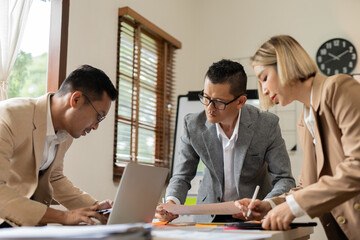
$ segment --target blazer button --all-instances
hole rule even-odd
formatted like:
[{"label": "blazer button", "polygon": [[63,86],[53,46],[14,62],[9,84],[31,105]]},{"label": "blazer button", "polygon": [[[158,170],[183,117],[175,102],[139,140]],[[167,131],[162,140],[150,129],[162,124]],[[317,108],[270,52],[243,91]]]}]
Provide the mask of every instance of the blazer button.
[{"label": "blazer button", "polygon": [[220,197],[218,197],[217,200],[220,201],[221,201]]},{"label": "blazer button", "polygon": [[355,203],[354,205],[354,209],[358,211],[360,211],[360,203]]},{"label": "blazer button", "polygon": [[336,218],[336,221],[340,224],[345,224],[346,223],[346,219],[342,216],[340,216]]}]

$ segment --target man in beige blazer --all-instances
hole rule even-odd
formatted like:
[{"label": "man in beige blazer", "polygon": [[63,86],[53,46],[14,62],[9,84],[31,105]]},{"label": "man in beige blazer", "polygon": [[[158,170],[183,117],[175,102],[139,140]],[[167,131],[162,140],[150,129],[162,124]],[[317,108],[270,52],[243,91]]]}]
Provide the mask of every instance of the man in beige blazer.
[{"label": "man in beige blazer", "polygon": [[[50,223],[57,223],[71,225],[82,223],[95,224],[92,218],[97,218],[101,223],[106,223],[106,218],[95,211],[112,206],[112,201],[108,200],[99,203],[87,193],[74,186],[63,174],[63,159],[74,138],[84,136],[92,130],[96,130],[99,124],[105,117],[108,112],[112,102],[117,98],[117,92],[107,75],[102,71],[85,64],[70,74],[56,93],[49,93],[38,98],[15,98],[0,102],[0,223],[2,227],[11,226],[32,226]],[[55,200],[66,207],[70,211],[59,211],[48,206]]]}]

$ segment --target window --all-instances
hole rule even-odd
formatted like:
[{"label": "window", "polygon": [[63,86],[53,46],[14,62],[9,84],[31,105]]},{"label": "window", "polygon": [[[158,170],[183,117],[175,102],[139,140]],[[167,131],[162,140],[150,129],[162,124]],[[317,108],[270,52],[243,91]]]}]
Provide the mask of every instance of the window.
[{"label": "window", "polygon": [[[21,49],[13,67],[10,77],[8,94],[9,98],[19,96],[23,97],[28,96],[38,97],[46,92],[55,92],[64,80],[66,76],[67,42],[68,32],[69,6],[69,0],[34,0],[30,11],[27,25],[23,37]],[[36,32],[39,28],[41,33]]]},{"label": "window", "polygon": [[157,166],[168,167],[171,154],[171,122],[173,82],[173,75],[175,50],[181,48],[181,43],[126,6],[125,8],[119,9],[118,36],[118,48],[117,81],[116,86],[119,92],[119,96],[116,103],[115,122],[114,159],[114,172],[113,177],[115,181],[119,181],[125,164],[130,161]]},{"label": "window", "polygon": [[42,0],[34,0],[31,6],[27,22],[21,43],[20,50],[13,67],[10,75],[8,95],[9,98],[18,97],[37,97],[43,95],[46,91],[47,69],[48,52],[49,42],[50,16],[50,2]]}]

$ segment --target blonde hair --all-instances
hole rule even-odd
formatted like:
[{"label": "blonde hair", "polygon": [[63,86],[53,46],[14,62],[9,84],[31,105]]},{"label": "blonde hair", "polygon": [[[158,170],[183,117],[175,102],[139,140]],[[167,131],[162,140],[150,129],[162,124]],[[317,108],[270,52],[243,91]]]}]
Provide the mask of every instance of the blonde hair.
[{"label": "blonde hair", "polygon": [[[315,63],[301,45],[293,38],[287,35],[277,35],[279,36],[274,36],[267,41],[259,48],[251,59],[251,66],[266,66],[273,65],[277,71],[281,85],[293,85],[297,81],[304,81],[315,75],[318,71],[317,67]],[[261,84],[259,81],[258,87],[259,97],[261,108],[267,109],[273,105],[273,102],[267,96],[263,95]]]}]

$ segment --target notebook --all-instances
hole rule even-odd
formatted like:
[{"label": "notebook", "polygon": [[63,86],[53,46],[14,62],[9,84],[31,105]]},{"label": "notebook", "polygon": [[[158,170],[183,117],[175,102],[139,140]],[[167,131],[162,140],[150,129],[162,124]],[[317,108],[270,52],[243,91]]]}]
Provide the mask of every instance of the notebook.
[{"label": "notebook", "polygon": [[138,164],[130,162],[126,166],[117,190],[112,210],[109,217],[107,224],[133,223],[138,222],[151,223],[153,219],[157,205],[160,199],[161,193],[165,183],[165,181],[169,171],[167,168],[162,168]]},{"label": "notebook", "polygon": [[[264,230],[262,227],[262,223],[253,221],[247,221],[243,222],[239,222],[229,223],[224,225],[224,229],[253,229]],[[305,227],[312,227],[317,226],[317,223],[315,222],[294,222],[290,223],[290,228]]]}]

